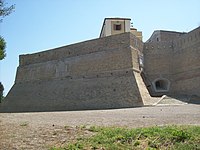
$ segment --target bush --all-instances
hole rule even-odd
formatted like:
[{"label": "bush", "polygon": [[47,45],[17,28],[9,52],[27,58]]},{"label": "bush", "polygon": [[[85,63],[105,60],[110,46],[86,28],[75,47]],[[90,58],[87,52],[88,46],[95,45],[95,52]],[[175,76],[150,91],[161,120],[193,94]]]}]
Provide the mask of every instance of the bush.
[{"label": "bush", "polygon": [[2,83],[0,81],[0,104],[2,102],[3,98],[3,94],[4,88]]}]

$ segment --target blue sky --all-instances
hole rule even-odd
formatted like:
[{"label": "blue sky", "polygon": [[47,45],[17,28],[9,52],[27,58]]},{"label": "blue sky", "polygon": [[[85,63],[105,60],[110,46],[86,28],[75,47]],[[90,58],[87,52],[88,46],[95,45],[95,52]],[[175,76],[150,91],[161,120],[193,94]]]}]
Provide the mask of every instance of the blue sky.
[{"label": "blue sky", "polygon": [[174,31],[187,32],[199,26],[200,26],[200,0],[138,0],[137,1],[133,0],[61,0],[57,1],[53,0],[5,0],[10,4],[15,4],[16,6],[15,11],[10,16],[6,17],[0,25],[0,35],[4,37],[7,43],[6,54],[7,52],[7,57],[2,61],[0,61],[0,80],[3,84],[5,89],[4,94],[5,96],[14,83],[20,54],[27,54],[45,50],[95,38],[98,38],[104,18],[109,17],[124,17],[131,18],[134,27],[143,32],[143,40],[146,41],[150,36],[154,30],[170,30]]}]

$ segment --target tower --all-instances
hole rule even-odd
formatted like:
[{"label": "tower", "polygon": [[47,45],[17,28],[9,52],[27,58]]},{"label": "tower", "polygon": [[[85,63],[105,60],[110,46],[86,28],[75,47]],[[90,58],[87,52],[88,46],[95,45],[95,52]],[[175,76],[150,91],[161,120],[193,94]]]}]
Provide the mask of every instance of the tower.
[{"label": "tower", "polygon": [[142,32],[136,30],[138,29],[131,27],[131,19],[129,18],[105,18],[103,23],[100,35],[100,38],[113,35],[118,34],[124,33],[127,32],[131,32],[133,34],[142,41]]}]

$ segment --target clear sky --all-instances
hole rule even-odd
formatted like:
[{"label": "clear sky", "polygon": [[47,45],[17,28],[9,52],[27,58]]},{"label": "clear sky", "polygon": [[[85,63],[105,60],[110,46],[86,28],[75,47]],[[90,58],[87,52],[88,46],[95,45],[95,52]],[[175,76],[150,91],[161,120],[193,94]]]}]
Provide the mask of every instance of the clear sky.
[{"label": "clear sky", "polygon": [[3,84],[5,89],[4,94],[5,96],[14,83],[20,54],[27,54],[45,50],[95,38],[98,38],[104,18],[109,17],[122,17],[131,18],[134,27],[143,32],[143,40],[146,41],[151,35],[154,30],[170,30],[174,31],[187,32],[199,26],[200,26],[200,0],[124,0],[51,0],[5,0],[10,4],[16,4],[15,12],[14,12],[3,20],[0,24],[0,35],[4,37],[7,43],[6,51],[7,55],[3,61],[0,61],[0,80]]}]

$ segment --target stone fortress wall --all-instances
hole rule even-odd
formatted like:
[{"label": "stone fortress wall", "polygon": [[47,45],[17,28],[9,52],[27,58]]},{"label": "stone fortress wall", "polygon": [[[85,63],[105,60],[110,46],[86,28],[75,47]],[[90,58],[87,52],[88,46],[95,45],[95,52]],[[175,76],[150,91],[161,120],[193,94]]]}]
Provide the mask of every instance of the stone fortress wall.
[{"label": "stone fortress wall", "polygon": [[67,110],[98,109],[131,107],[142,106],[143,102],[142,97],[137,84],[136,79],[139,73],[138,56],[141,52],[143,45],[143,43],[130,33],[123,33],[123,34],[111,36],[75,44],[55,49],[33,54],[23,55],[20,56],[20,64],[17,70],[16,81],[14,85],[7,96],[5,101],[2,105],[0,111],[8,112],[13,111],[19,112],[24,111],[44,111]]},{"label": "stone fortress wall", "polygon": [[[16,79],[16,83],[20,82],[36,80],[45,80],[57,78],[75,78],[86,77],[92,75],[97,75],[103,72],[122,69],[127,68],[131,68],[131,60],[132,62],[131,52],[123,50],[128,48],[126,47],[130,47],[130,34],[126,34],[122,35],[118,35],[111,37],[102,38],[89,41],[83,42],[46,51],[33,54],[24,55],[20,55],[20,61],[19,65]],[[138,45],[135,47],[142,49],[142,42],[137,39],[136,37],[132,36],[132,41],[137,40]],[[139,60],[134,60],[135,69],[138,69],[137,62]]]},{"label": "stone fortress wall", "polygon": [[174,41],[173,46],[174,50],[173,55],[173,63],[175,64],[173,70],[173,85],[172,90],[173,88],[173,94],[180,94],[195,95],[200,96],[200,27],[192,31],[187,34],[182,36]]},{"label": "stone fortress wall", "polygon": [[[144,51],[143,49],[144,57],[144,72],[147,85],[149,85],[149,89],[153,95],[160,95],[164,94],[175,95],[183,95],[181,94],[190,95],[195,95],[200,96],[200,37],[200,27],[192,31],[186,34],[186,33],[169,32],[163,31],[156,32],[152,36],[144,45]],[[163,80],[164,78],[169,84],[169,89],[163,91],[161,90],[156,92],[155,83],[158,80]]]},{"label": "stone fortress wall", "polygon": [[19,60],[19,66],[17,70],[15,83],[6,97],[4,102],[0,104],[0,112],[17,112],[40,111],[51,111],[74,110],[122,108],[134,107],[148,105],[153,105],[156,101],[150,96],[162,96],[163,94],[172,96],[183,95],[187,95],[191,96],[195,95],[200,97],[200,26],[189,33],[185,33],[166,31],[155,31],[147,42],[143,43],[140,39],[142,39],[142,33],[139,37],[132,32],[121,33],[114,35],[99,38],[54,49],[32,54],[20,55]]}]

